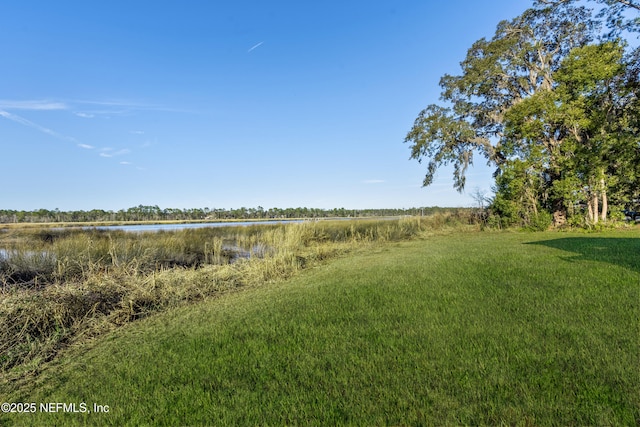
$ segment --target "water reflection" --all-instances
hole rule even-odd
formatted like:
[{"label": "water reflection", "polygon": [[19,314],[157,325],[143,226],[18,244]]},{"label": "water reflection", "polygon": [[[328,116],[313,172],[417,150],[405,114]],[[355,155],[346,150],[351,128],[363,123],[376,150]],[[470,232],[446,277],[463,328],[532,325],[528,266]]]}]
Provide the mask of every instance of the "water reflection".
[{"label": "water reflection", "polygon": [[168,231],[214,227],[234,227],[243,226],[266,225],[283,224],[300,223],[305,221],[303,220],[269,220],[267,221],[253,221],[231,222],[190,223],[164,224],[150,224],[128,225],[95,226],[87,227],[83,227],[83,229],[112,230],[120,230],[134,232],[145,232],[149,231],[153,232],[158,231]]}]

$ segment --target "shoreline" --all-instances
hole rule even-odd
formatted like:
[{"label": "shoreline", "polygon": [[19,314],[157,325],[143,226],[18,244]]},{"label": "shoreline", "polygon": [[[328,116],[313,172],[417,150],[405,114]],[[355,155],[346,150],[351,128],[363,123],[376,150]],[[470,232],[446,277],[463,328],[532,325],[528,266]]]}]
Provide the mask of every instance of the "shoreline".
[{"label": "shoreline", "polygon": [[36,228],[58,228],[91,227],[124,226],[149,225],[165,225],[188,224],[242,223],[253,222],[257,223],[273,221],[286,222],[317,221],[327,221],[364,220],[397,219],[411,217],[411,215],[405,215],[401,216],[385,216],[347,217],[311,218],[262,218],[240,219],[213,219],[191,220],[157,220],[125,221],[108,221],[86,222],[29,222],[7,223],[0,223],[0,230]]}]

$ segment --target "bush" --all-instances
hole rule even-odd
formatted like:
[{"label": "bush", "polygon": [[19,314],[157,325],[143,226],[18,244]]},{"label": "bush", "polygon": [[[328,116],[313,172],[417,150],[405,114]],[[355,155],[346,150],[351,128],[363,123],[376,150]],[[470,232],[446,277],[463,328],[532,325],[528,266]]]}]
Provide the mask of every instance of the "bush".
[{"label": "bush", "polygon": [[487,219],[485,227],[489,229],[498,229],[498,230],[503,228],[503,223],[502,219],[498,214],[492,213],[487,217]]},{"label": "bush", "polygon": [[610,220],[615,221],[624,221],[626,218],[623,208],[622,208],[618,206],[610,206],[608,216]]},{"label": "bush", "polygon": [[536,215],[532,216],[528,224],[525,228],[532,231],[544,231],[548,229],[551,225],[553,220],[552,214],[546,211],[539,211]]}]

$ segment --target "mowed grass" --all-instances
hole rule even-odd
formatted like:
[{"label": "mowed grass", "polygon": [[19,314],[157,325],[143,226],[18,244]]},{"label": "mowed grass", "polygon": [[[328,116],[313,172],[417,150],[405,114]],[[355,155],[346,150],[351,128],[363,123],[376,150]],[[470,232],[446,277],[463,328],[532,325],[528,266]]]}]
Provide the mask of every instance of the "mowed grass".
[{"label": "mowed grass", "polygon": [[423,240],[382,245],[325,264],[287,280],[163,313],[127,326],[87,347],[72,349],[41,375],[38,381],[4,399],[16,402],[70,402],[109,405],[109,414],[12,414],[0,419],[0,424],[115,425],[454,425],[466,424],[561,425],[640,425],[640,231],[593,234],[561,233],[461,233],[428,237]]}]

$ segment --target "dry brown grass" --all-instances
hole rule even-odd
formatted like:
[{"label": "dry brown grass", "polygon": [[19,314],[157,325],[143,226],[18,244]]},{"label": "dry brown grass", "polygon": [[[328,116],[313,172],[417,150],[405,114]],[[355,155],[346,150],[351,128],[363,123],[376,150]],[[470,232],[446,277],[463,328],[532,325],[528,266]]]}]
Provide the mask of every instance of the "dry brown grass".
[{"label": "dry brown grass", "polygon": [[[19,377],[37,369],[70,343],[80,342],[127,323],[159,311],[233,291],[263,285],[275,280],[281,280],[322,261],[371,244],[407,239],[433,232],[434,228],[460,227],[466,223],[466,218],[452,214],[396,220],[325,221],[283,225],[217,229],[187,230],[136,235],[123,232],[38,231],[30,233],[5,233],[0,244],[11,247],[0,262],[0,371],[6,379]],[[245,251],[251,257],[234,257],[230,245]]]}]

